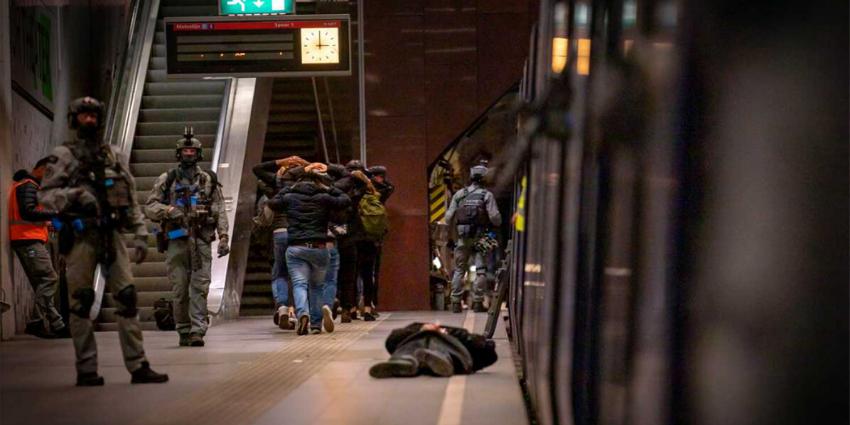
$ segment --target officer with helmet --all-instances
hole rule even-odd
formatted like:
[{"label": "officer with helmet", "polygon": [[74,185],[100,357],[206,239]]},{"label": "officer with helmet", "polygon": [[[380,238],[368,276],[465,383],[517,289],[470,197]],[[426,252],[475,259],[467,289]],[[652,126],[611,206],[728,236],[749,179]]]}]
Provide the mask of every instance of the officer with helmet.
[{"label": "officer with helmet", "polygon": [[55,148],[49,160],[37,199],[46,209],[56,211],[60,218],[60,253],[64,255],[67,266],[66,274],[71,301],[70,331],[75,347],[78,386],[96,386],[105,384],[97,372],[97,351],[90,311],[97,295],[93,287],[96,268],[100,267],[114,300],[119,336],[125,365],[132,376],[131,383],[159,383],[168,381],[168,375],[156,373],[150,367],[144,352],[142,334],[138,320],[137,297],[127,252],[120,232],[126,231],[134,234],[133,245],[134,259],[137,264],[145,260],[148,234],[135,195],[135,182],[121,154],[111,146],[104,144],[98,133],[104,117],[103,104],[90,96],[73,100],[69,107],[68,119],[70,128],[77,131],[74,139]]},{"label": "officer with helmet", "polygon": [[160,224],[161,232],[157,235],[160,249],[165,250],[168,275],[172,285],[174,315],[180,346],[203,346],[208,325],[207,318],[207,298],[210,284],[211,264],[211,244],[218,235],[219,242],[217,255],[221,258],[229,253],[228,225],[223,198],[217,176],[213,171],[202,169],[197,163],[203,159],[203,149],[200,141],[194,137],[191,127],[187,127],[184,137],[178,140],[175,152],[179,165],[158,177],[147,199],[144,212],[149,219]]},{"label": "officer with helmet", "polygon": [[483,180],[489,170],[483,163],[470,168],[470,185],[455,193],[445,216],[446,224],[455,221],[458,238],[454,251],[454,270],[451,296],[453,313],[461,312],[461,300],[463,293],[463,279],[468,269],[471,258],[475,267],[476,278],[473,284],[473,300],[472,309],[476,312],[486,312],[483,302],[486,279],[485,255],[492,247],[491,232],[501,224],[501,216],[493,194],[483,187]]}]

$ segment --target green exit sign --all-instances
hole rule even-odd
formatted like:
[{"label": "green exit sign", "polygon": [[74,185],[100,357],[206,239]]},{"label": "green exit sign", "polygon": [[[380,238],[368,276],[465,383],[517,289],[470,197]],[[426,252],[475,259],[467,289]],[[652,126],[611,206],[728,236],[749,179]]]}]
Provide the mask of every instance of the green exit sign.
[{"label": "green exit sign", "polygon": [[267,14],[290,14],[294,13],[294,6],[295,0],[219,0],[219,15],[244,15]]}]

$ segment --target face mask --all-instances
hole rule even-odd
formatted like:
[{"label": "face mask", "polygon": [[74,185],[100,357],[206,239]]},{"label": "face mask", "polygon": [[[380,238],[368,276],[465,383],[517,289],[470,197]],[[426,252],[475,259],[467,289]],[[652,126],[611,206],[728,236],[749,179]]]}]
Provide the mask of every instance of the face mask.
[{"label": "face mask", "polygon": [[81,124],[77,130],[78,138],[85,140],[91,140],[95,138],[97,134],[97,130],[98,130],[96,125],[83,125]]}]

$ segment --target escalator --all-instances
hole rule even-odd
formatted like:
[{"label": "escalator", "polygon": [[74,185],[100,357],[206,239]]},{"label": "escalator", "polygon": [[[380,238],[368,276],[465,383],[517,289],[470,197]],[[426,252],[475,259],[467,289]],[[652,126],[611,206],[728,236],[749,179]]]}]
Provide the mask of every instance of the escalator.
[{"label": "escalator", "polygon": [[[169,81],[166,77],[166,56],[165,35],[163,17],[217,15],[218,10],[215,1],[205,0],[161,0],[143,84],[135,128],[132,138],[132,148],[129,154],[130,169],[136,179],[138,201],[143,205],[156,178],[176,165],[175,148],[177,140],[181,138],[186,125],[193,126],[196,137],[203,143],[205,161],[200,163],[201,167],[210,169],[224,103],[226,96],[227,83],[223,80],[187,80]],[[132,267],[139,298],[140,320],[144,329],[154,329],[153,303],[160,298],[171,299],[171,286],[167,277],[164,254],[156,252],[152,237],[146,262]],[[98,322],[98,330],[116,330],[115,310],[110,293],[104,295],[103,307]]]}]

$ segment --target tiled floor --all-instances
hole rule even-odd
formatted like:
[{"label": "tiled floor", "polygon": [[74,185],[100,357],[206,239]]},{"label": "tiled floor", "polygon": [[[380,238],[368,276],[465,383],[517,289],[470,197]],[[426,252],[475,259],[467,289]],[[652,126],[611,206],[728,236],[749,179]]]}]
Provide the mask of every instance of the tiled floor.
[{"label": "tiled floor", "polygon": [[168,332],[145,332],[145,346],[154,369],[170,374],[172,382],[162,385],[131,385],[121,359],[116,333],[97,333],[100,350],[100,373],[107,379],[104,388],[74,388],[73,351],[70,340],[41,341],[27,336],[0,343],[0,424],[215,424],[295,425],[300,424],[400,424],[407,425],[430,424],[525,424],[527,419],[507,340],[502,329],[497,330],[496,338],[500,361],[477,374],[446,379],[431,377],[377,380],[368,377],[369,366],[388,357],[382,345],[389,331],[415,321],[435,321],[456,326],[468,325],[480,333],[486,319],[486,314],[453,315],[445,312],[396,312],[383,314],[377,322],[339,325],[333,334],[298,337],[291,331],[279,331],[268,318],[231,321],[212,327],[205,348],[178,348],[176,334]]}]

